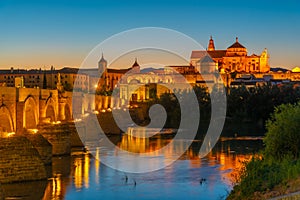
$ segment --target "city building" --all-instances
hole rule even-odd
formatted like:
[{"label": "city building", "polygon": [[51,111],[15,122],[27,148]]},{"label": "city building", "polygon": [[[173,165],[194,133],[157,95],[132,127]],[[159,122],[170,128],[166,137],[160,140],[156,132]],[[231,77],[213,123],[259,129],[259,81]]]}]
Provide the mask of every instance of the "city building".
[{"label": "city building", "polygon": [[186,65],[173,65],[158,69],[150,68],[141,70],[138,62],[136,58],[132,66],[118,69],[110,68],[107,61],[102,54],[98,62],[98,67],[87,69],[82,69],[66,67],[56,70],[53,66],[50,70],[34,69],[16,69],[0,70],[0,85],[10,87],[56,89],[70,91],[72,90],[106,95],[110,95],[115,88],[119,86],[119,94],[121,98],[125,100],[143,101],[159,96],[164,93],[170,91],[167,87],[168,84],[178,84],[175,86],[182,90],[183,83],[179,77],[184,77],[184,80],[192,86],[198,85],[202,86],[206,86],[211,89],[217,84],[223,84],[228,88],[231,84],[235,87],[242,85],[247,85],[250,87],[270,83],[283,83],[296,82],[300,80],[300,68],[296,66],[293,70],[289,70],[282,68],[270,68],[268,51],[265,48],[260,55],[251,54],[249,57],[247,48],[240,44],[237,37],[235,43],[230,46],[225,50],[216,50],[213,38],[211,37],[208,44],[207,51],[203,50],[195,50],[191,52],[190,63]]},{"label": "city building", "polygon": [[81,91],[89,91],[89,75],[82,73],[78,73],[79,69],[75,68],[70,68],[66,67],[59,70],[55,70],[52,66],[50,70],[33,69],[27,70],[21,69],[23,70],[11,68],[10,70],[0,70],[0,84],[5,86],[12,87],[40,88],[49,89],[56,89],[59,81],[64,88],[64,89],[69,91],[75,89]]}]

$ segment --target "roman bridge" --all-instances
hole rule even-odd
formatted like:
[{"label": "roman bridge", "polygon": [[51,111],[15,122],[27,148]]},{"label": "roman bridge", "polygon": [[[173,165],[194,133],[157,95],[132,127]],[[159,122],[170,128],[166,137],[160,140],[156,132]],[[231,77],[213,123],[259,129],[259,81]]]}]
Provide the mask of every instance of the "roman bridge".
[{"label": "roman bridge", "polygon": [[80,118],[89,112],[104,111],[102,110],[120,106],[120,101],[107,96],[96,96],[92,94],[77,92],[74,93],[70,92],[60,92],[56,90],[33,88],[0,87],[0,133],[6,132],[7,133],[13,132],[20,133],[25,129],[36,129],[39,124],[48,123],[55,123],[59,121],[68,121],[76,118]]}]

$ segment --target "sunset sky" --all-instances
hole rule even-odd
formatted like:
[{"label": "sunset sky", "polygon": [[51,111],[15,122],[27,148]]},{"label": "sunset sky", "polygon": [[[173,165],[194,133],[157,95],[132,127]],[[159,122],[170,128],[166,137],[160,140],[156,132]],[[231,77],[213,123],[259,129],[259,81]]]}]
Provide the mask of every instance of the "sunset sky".
[{"label": "sunset sky", "polygon": [[168,0],[120,1],[93,1],[75,0],[71,1],[61,0],[26,0],[0,0],[0,69],[13,67],[18,68],[49,68],[53,64],[57,69],[66,66],[79,66],[88,53],[98,44],[112,35],[130,29],[140,27],[163,27],[179,31],[193,38],[206,48],[210,35],[214,37],[216,49],[225,49],[236,41],[234,37],[238,36],[240,43],[247,47],[249,54],[255,53],[260,54],[265,47],[269,49],[271,67],[280,66],[290,68],[300,65],[300,1],[225,1],[221,0],[209,1],[186,0],[182,1]]}]

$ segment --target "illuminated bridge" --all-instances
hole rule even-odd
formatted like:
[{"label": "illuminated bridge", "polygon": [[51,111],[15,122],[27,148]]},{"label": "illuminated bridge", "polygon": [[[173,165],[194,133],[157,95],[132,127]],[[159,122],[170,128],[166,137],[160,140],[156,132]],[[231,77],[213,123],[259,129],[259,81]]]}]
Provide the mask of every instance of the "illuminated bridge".
[{"label": "illuminated bridge", "polygon": [[71,92],[60,92],[57,90],[34,88],[24,88],[4,87],[0,87],[0,133],[6,132],[7,133],[20,133],[25,129],[35,129],[39,124],[48,123],[54,123],[60,121],[67,121],[79,118],[87,112],[95,112],[119,106],[120,104],[119,100],[106,96],[101,96],[80,92],[73,93]]}]

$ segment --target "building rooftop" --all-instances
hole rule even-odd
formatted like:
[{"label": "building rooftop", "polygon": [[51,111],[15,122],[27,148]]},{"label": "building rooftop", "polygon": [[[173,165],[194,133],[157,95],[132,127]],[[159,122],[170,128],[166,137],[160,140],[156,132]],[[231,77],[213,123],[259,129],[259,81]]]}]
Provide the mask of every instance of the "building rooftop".
[{"label": "building rooftop", "polygon": [[117,69],[107,68],[107,72],[110,73],[124,73],[122,74],[126,73],[131,70],[131,68],[123,69]]},{"label": "building rooftop", "polygon": [[211,51],[199,50],[195,50],[197,51],[192,51],[191,58],[192,59],[197,59],[207,56],[207,54],[212,58],[220,58],[225,57],[226,53],[226,50],[219,50]]},{"label": "building rooftop", "polygon": [[235,48],[242,48],[246,49],[246,47],[245,47],[238,42],[238,37],[236,37],[236,42],[226,49]]}]

